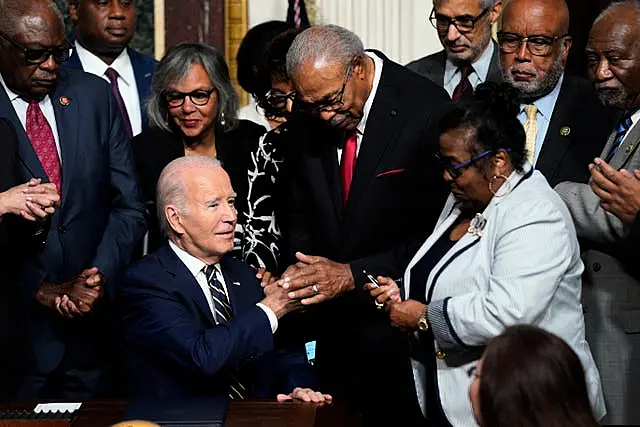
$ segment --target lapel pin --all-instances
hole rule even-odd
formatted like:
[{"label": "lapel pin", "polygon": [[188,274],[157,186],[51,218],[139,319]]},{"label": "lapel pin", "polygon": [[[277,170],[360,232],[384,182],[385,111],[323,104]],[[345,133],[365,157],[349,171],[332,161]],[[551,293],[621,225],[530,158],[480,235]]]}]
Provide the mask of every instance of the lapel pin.
[{"label": "lapel pin", "polygon": [[392,117],[397,115],[397,111],[394,109],[390,111],[390,114]]},{"label": "lapel pin", "polygon": [[625,149],[626,153],[630,153],[633,150],[634,146],[635,145],[627,145]]},{"label": "lapel pin", "polygon": [[570,127],[565,126],[560,129],[560,134],[563,136],[567,136],[569,135],[571,131]]},{"label": "lapel pin", "polygon": [[238,281],[232,283],[235,284],[233,285],[240,286],[240,282],[236,282]]},{"label": "lapel pin", "polygon": [[62,106],[66,106],[70,105],[71,101],[71,99],[65,96],[63,96],[59,98],[59,101]]}]

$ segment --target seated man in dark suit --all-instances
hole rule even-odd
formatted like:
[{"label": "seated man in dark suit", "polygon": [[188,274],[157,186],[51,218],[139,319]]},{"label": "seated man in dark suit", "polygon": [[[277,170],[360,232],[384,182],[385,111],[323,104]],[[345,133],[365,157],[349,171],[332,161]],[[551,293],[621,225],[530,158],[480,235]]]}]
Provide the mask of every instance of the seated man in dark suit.
[{"label": "seated man in dark suit", "polygon": [[137,135],[148,126],[144,103],[150,94],[151,82],[157,63],[154,58],[128,47],[135,33],[136,24],[135,5],[134,0],[109,0],[105,1],[85,0],[69,0],[70,15],[74,25],[74,53],[65,64],[66,67],[85,71],[98,76],[109,82],[118,102],[125,121],[125,127],[129,137]]},{"label": "seated man in dark suit", "polygon": [[158,218],[170,242],[130,267],[126,273],[120,301],[130,377],[131,391],[134,396],[197,396],[221,394],[236,398],[270,396],[276,390],[286,390],[288,394],[279,396],[279,400],[296,399],[318,402],[331,401],[330,396],[297,387],[310,384],[312,380],[304,352],[292,353],[273,351],[273,334],[278,326],[278,318],[300,306],[288,298],[285,291],[274,285],[267,287],[264,295],[254,270],[244,263],[225,255],[232,250],[237,216],[234,204],[236,197],[227,174],[217,160],[202,156],[187,156],[176,159],[167,165],[160,176],[157,187]]}]

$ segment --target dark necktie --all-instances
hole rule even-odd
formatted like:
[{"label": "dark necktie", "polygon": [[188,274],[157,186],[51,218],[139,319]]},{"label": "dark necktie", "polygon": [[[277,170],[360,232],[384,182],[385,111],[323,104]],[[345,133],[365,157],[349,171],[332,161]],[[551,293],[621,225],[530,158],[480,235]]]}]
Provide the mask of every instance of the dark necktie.
[{"label": "dark necktie", "polygon": [[343,201],[346,206],[351,184],[353,179],[353,175],[355,167],[357,150],[357,131],[355,130],[346,135],[346,140],[342,152],[340,166],[340,175],[343,192]]},{"label": "dark necktie", "polygon": [[29,102],[26,117],[26,133],[42,166],[50,182],[54,184],[60,193],[61,187],[61,171],[60,160],[56,146],[52,129],[45,117],[37,102]]},{"label": "dark necktie", "polygon": [[[213,302],[216,321],[217,324],[223,324],[227,322],[232,318],[233,314],[229,299],[223,285],[218,278],[219,273],[215,265],[207,265],[204,270]],[[237,367],[228,367],[225,371],[229,381],[229,392],[228,394],[231,399],[237,400],[243,399],[246,392],[241,380],[241,373]]]},{"label": "dark necktie", "polygon": [[125,129],[129,138],[133,137],[132,129],[126,106],[120,92],[118,82],[118,72],[112,68],[108,68],[105,73],[110,82],[111,89],[115,97],[119,107],[123,119],[125,124]]},{"label": "dark necktie", "polygon": [[614,156],[622,142],[627,132],[630,128],[632,124],[631,117],[629,113],[621,118],[617,125],[615,138],[611,148],[609,152],[605,158],[605,162],[609,163]]},{"label": "dark necktie", "polygon": [[469,76],[474,70],[471,64],[464,64],[458,68],[460,72],[461,76],[460,81],[455,88],[452,96],[452,100],[456,102],[462,100],[470,98],[473,94],[473,88],[469,80]]}]

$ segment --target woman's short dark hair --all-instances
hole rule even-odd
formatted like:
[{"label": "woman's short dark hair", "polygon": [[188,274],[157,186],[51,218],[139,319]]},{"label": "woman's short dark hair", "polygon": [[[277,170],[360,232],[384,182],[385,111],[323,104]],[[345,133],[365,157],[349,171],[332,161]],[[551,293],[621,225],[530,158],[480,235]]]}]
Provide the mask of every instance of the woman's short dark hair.
[{"label": "woman's short dark hair", "polygon": [[493,427],[593,427],[598,425],[590,405],[584,370],[576,353],[560,338],[546,331],[532,325],[515,325],[507,328],[502,334],[490,340],[483,357],[479,388],[480,413],[482,417],[483,425]]},{"label": "woman's short dark hair", "polygon": [[237,62],[237,79],[239,84],[244,90],[250,94],[260,96],[265,94],[260,92],[262,86],[257,84],[256,75],[258,69],[262,61],[265,50],[270,42],[278,35],[294,27],[284,21],[273,20],[259,24],[251,28],[246,34],[242,40],[237,52],[236,58]]},{"label": "woman's short dark hair", "polygon": [[294,40],[304,29],[300,28],[296,28],[284,32],[273,39],[269,44],[264,54],[262,63],[258,75],[270,87],[272,81],[288,81],[290,78],[287,72],[286,61],[286,56],[288,51]]},{"label": "woman's short dark hair", "polygon": [[[468,149],[473,154],[478,154],[485,151],[503,149],[507,151],[510,157],[513,168],[517,171],[522,172],[527,158],[525,146],[525,134],[524,129],[517,117],[520,111],[520,103],[517,90],[505,83],[499,84],[491,82],[486,82],[477,86],[474,95],[470,100],[453,104],[451,108],[441,119],[439,123],[439,134],[458,128],[467,127],[475,132],[475,144]],[[479,165],[484,164],[480,160]]]},{"label": "woman's short dark hair", "polygon": [[156,127],[168,132],[173,131],[173,126],[168,116],[168,110],[164,94],[168,87],[186,77],[192,65],[197,63],[203,67],[216,90],[218,107],[217,116],[215,121],[216,129],[222,133],[237,127],[238,95],[231,81],[228,68],[224,58],[214,47],[203,43],[191,42],[183,42],[169,48],[157,67],[152,79],[151,92],[147,104],[148,115],[151,126]]}]

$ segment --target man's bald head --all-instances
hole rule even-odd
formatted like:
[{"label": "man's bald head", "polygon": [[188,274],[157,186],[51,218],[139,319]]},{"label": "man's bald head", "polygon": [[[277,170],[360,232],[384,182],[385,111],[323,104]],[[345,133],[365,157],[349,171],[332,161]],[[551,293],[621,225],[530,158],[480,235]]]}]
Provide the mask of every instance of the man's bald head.
[{"label": "man's bald head", "polygon": [[50,0],[0,0],[0,32],[12,38],[21,31],[24,25],[23,21],[28,20],[31,25],[37,25],[39,20],[41,25],[58,25],[64,30],[64,20],[62,14],[56,4]]}]

